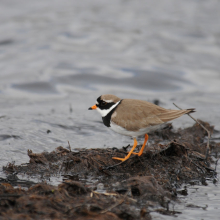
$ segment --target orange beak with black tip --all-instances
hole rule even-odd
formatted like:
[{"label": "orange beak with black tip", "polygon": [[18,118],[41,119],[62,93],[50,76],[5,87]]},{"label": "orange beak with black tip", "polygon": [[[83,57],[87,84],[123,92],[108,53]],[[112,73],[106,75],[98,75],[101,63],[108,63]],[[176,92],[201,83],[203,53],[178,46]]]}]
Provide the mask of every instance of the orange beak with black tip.
[{"label": "orange beak with black tip", "polygon": [[96,107],[98,106],[94,105],[87,110],[94,110],[98,108]]}]

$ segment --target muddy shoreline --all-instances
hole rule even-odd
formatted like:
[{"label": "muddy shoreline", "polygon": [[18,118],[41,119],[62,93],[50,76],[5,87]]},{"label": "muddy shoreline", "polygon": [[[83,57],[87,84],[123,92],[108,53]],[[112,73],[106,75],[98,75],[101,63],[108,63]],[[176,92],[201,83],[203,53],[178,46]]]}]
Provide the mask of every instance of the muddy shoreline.
[{"label": "muddy shoreline", "polygon": [[[210,142],[210,155],[206,161],[205,158],[207,135],[206,131],[197,124],[185,129],[180,129],[174,132],[170,123],[166,128],[162,130],[149,135],[151,139],[154,139],[154,143],[146,147],[145,151],[141,157],[133,156],[124,163],[117,165],[118,161],[112,159],[113,156],[120,157],[124,157],[130,149],[130,145],[121,149],[71,149],[67,149],[60,146],[53,151],[36,154],[29,149],[28,154],[30,160],[28,164],[16,165],[10,163],[3,169],[7,176],[7,179],[0,178],[0,219],[112,219],[151,219],[151,212],[158,212],[165,215],[182,215],[180,213],[170,209],[169,205],[171,201],[177,202],[177,194],[187,195],[187,190],[180,190],[182,183],[201,184],[206,185],[206,179],[210,178],[216,181],[216,174],[215,165],[213,160],[215,153],[219,151],[220,143]],[[27,177],[37,176],[42,178],[42,183],[36,183],[29,181],[19,180],[17,174],[21,174]],[[57,186],[49,185],[48,181],[51,177],[58,175],[63,175],[63,182]],[[215,132],[214,127],[205,122],[200,121],[211,133]],[[169,140],[167,144],[159,144],[164,140]]]}]

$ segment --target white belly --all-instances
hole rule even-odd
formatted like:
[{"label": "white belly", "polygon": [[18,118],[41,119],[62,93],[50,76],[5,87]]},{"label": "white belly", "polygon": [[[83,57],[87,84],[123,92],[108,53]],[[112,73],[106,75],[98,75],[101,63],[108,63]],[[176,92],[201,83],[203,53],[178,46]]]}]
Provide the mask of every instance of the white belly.
[{"label": "white belly", "polygon": [[136,137],[146,134],[152,131],[154,131],[161,128],[164,124],[157,125],[153,126],[150,126],[146,128],[143,128],[137,131],[129,131],[125,129],[124,128],[119,126],[113,122],[111,120],[110,124],[110,128],[114,131],[120,134],[133,137],[133,138]]}]

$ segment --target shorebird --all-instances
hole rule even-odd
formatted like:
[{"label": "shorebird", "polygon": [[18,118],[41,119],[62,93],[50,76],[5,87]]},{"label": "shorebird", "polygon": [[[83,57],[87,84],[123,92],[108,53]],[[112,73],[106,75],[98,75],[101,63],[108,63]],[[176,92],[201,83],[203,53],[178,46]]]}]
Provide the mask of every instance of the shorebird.
[{"label": "shorebird", "polygon": [[[114,159],[124,161],[128,159],[132,154],[137,154],[135,155],[141,156],[144,150],[146,144],[148,140],[148,133],[156,130],[162,128],[165,123],[172,120],[177,118],[183,115],[195,112],[195,109],[175,110],[166,109],[152,103],[145,101],[133,99],[122,99],[114,95],[106,94],[101,96],[97,98],[96,104],[89,108],[89,110],[97,110],[101,114],[104,125],[108,127],[114,131],[120,134],[130,136],[134,139],[134,143],[132,148],[125,158],[112,157]],[[145,139],[141,149],[138,153],[133,152],[137,145],[137,141],[136,138],[142,135],[145,135]]]}]

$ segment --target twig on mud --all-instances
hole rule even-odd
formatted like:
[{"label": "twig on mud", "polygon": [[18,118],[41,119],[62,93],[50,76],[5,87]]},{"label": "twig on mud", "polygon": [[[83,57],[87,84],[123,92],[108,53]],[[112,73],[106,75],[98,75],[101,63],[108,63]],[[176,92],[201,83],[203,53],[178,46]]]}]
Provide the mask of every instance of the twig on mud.
[{"label": "twig on mud", "polygon": [[69,141],[68,142],[69,147],[70,153],[71,151],[71,147]]},{"label": "twig on mud", "polygon": [[116,207],[124,202],[127,195],[129,191],[123,196],[123,198],[119,200],[119,201],[108,208],[100,212],[101,214],[102,212],[102,214],[107,212]]},{"label": "twig on mud", "polygon": [[220,158],[220,156],[215,162],[215,168],[213,174],[213,180],[214,178],[213,183],[217,183],[218,182],[216,169],[217,169],[218,162]]},{"label": "twig on mud", "polygon": [[[90,197],[93,197],[93,194],[96,194],[108,196],[119,196],[119,194],[115,193],[105,193],[94,191],[93,190],[90,194]],[[128,197],[127,199],[133,202],[137,202],[137,200],[132,198],[130,198]],[[125,194],[128,195],[129,191]]]},{"label": "twig on mud", "polygon": [[124,199],[119,200],[116,204],[115,204],[104,210],[99,213],[103,213],[102,214],[107,212],[119,205],[123,203],[124,201]]},{"label": "twig on mud", "polygon": [[92,198],[93,196],[93,194],[99,194],[109,196],[118,196],[118,194],[116,193],[102,193],[94,191],[92,191],[90,195]]},{"label": "twig on mud", "polygon": [[219,159],[220,159],[220,156],[215,162],[215,167],[214,171],[216,172],[217,167]]},{"label": "twig on mud", "polygon": [[201,170],[203,174],[205,174],[204,170],[192,160],[191,161],[195,166]]},{"label": "twig on mud", "polygon": [[62,168],[63,168],[63,161],[62,164],[61,164],[59,169],[58,172],[59,173],[60,173]]},{"label": "twig on mud", "polygon": [[[211,135],[210,137],[210,131],[206,128],[196,119],[189,114],[191,113],[186,114],[190,117],[196,122],[205,130],[206,130],[206,131],[208,134],[208,139],[206,149],[206,155],[205,159],[206,161],[209,155],[209,149],[210,151],[209,143],[210,139]],[[181,108],[174,103],[173,103],[175,106],[181,110],[183,109]]]},{"label": "twig on mud", "polygon": [[130,144],[129,144],[126,146],[121,147],[126,151],[127,151],[127,148],[130,147]]},{"label": "twig on mud", "polygon": [[102,170],[107,170],[112,169],[119,165],[123,163],[124,161],[121,162],[110,166],[103,166],[99,168]]},{"label": "twig on mud", "polygon": [[108,176],[112,176],[112,174],[108,171],[104,169],[101,167],[99,167],[99,170]]}]

